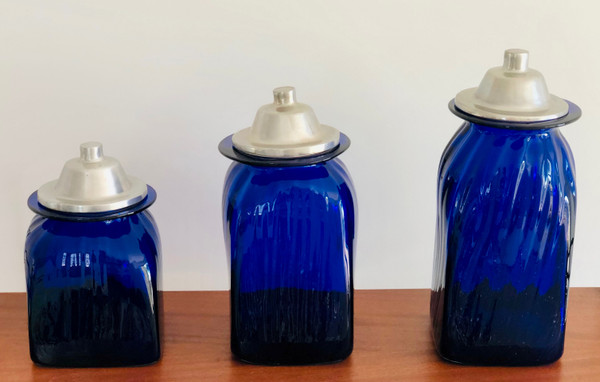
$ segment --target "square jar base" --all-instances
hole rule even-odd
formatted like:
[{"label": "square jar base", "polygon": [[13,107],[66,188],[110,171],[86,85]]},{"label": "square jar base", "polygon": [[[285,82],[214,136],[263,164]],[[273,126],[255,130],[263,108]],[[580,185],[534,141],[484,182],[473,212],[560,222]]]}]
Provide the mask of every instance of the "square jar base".
[{"label": "square jar base", "polygon": [[36,345],[31,347],[30,354],[32,361],[37,365],[49,367],[107,367],[130,366],[139,366],[151,364],[157,362],[160,358],[160,347],[156,344],[148,343],[130,342],[126,343],[109,341],[103,342],[79,341],[49,345]]},{"label": "square jar base", "polygon": [[517,346],[497,346],[475,347],[467,349],[449,349],[448,345],[445,349],[436,349],[440,357],[449,362],[459,364],[477,366],[539,366],[552,363],[560,359],[563,353],[563,348],[557,349],[540,349]]},{"label": "square jar base", "polygon": [[257,343],[232,344],[232,352],[237,359],[246,363],[266,365],[307,365],[324,364],[340,362],[347,358],[352,352],[353,348],[352,339],[342,341],[322,342],[307,344],[299,344],[279,343],[275,344]]}]

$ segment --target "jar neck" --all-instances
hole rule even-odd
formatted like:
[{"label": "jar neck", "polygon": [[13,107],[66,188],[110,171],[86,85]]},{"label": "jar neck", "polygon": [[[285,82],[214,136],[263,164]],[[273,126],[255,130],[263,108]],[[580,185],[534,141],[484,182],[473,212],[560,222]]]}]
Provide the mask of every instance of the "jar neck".
[{"label": "jar neck", "polygon": [[500,127],[490,126],[482,124],[478,124],[473,122],[465,122],[470,125],[470,128],[483,134],[488,134],[508,136],[531,136],[552,135],[557,133],[560,131],[557,127],[542,129],[519,129],[504,127]]}]

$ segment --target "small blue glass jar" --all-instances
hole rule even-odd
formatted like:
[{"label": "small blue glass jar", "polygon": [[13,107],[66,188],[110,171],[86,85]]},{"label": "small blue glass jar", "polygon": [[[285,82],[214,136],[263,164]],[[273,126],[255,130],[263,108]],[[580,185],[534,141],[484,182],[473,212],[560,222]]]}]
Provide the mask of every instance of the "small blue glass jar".
[{"label": "small blue glass jar", "polygon": [[67,162],[58,180],[46,184],[30,196],[27,204],[36,214],[28,230],[25,247],[25,266],[27,286],[29,337],[31,360],[43,366],[76,367],[130,366],[154,363],[160,358],[159,313],[161,309],[159,300],[160,276],[160,239],[156,224],[148,209],[156,199],[156,191],[137,179],[126,174],[117,160],[103,156],[101,143],[89,142],[81,145],[81,157]]},{"label": "small blue glass jar", "polygon": [[441,357],[452,362],[480,365],[537,365],[550,363],[560,358],[563,353],[570,268],[574,236],[576,199],[574,162],[569,146],[558,128],[578,119],[582,113],[576,105],[549,94],[544,80],[540,73],[528,67],[528,51],[507,49],[503,67],[490,69],[478,88],[462,91],[449,105],[451,111],[465,121],[443,152],[439,167],[437,225],[431,306],[434,342]]},{"label": "small blue glass jar", "polygon": [[356,208],[352,181],[343,163],[335,157],[347,149],[350,143],[348,138],[335,129],[319,124],[310,107],[296,102],[293,87],[274,89],[275,103],[260,108],[252,127],[224,139],[219,146],[221,153],[237,162],[231,165],[226,178],[223,197],[224,232],[231,268],[231,350],[238,359],[252,363],[279,365],[328,363],[342,360],[349,356],[353,347],[353,266]]}]

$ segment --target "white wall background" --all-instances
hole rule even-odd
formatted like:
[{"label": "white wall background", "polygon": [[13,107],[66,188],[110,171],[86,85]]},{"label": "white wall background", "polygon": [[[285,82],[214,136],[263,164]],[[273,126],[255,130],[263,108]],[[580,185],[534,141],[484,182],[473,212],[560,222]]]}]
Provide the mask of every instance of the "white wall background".
[{"label": "white wall background", "polygon": [[32,214],[26,207],[26,198],[42,184],[58,177],[64,161],[78,155],[78,144],[90,140],[103,141],[106,154],[120,159],[128,173],[140,177],[159,191],[158,201],[151,209],[159,224],[163,241],[164,285],[167,290],[228,289],[228,273],[221,228],[221,189],[229,160],[219,155],[216,144],[225,136],[250,125],[259,106],[272,102],[271,89],[283,85],[295,85],[299,100],[313,106],[321,122],[336,127],[351,137],[353,145],[342,157],[354,178],[359,200],[359,228],[355,284],[357,288],[424,288],[430,286],[435,216],[435,182],[439,156],[461,121],[447,110],[447,102],[461,89],[476,86],[488,67],[501,65],[504,49],[516,47],[530,49],[530,65],[544,73],[551,92],[580,104],[585,114],[580,121],[563,129],[576,157],[579,200],[572,286],[600,286],[598,248],[600,107],[600,21],[600,3],[595,1],[455,0],[384,1],[312,0],[290,1],[161,1],[3,0],[0,9],[0,291],[24,291],[23,243]]}]

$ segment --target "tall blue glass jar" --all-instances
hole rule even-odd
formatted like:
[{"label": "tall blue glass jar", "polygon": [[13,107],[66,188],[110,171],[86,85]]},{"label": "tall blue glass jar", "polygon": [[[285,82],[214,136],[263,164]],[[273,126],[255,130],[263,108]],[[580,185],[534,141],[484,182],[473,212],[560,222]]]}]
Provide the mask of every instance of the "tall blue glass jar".
[{"label": "tall blue glass jar", "polygon": [[549,363],[559,359],[563,352],[570,267],[574,237],[576,198],[574,161],[569,146],[557,127],[576,121],[582,113],[576,105],[548,94],[543,77],[536,71],[527,67],[528,52],[520,50],[506,50],[504,67],[494,68],[487,72],[479,88],[462,91],[449,105],[453,113],[466,120],[445,149],[440,162],[438,178],[438,210],[431,308],[434,342],[441,357],[454,362],[483,365],[536,365]]},{"label": "tall blue glass jar", "polygon": [[67,162],[58,181],[47,183],[29,197],[28,205],[36,214],[28,230],[25,245],[25,266],[27,286],[29,335],[31,359],[38,364],[48,366],[73,367],[141,365],[156,362],[160,356],[159,325],[160,251],[160,239],[155,221],[147,209],[156,199],[156,191],[137,179],[126,175],[119,163],[113,158],[103,156],[101,144],[89,142],[81,146],[81,157]]},{"label": "tall blue glass jar", "polygon": [[[237,161],[231,165],[226,178],[223,197],[224,229],[226,244],[231,263],[231,350],[241,361],[264,364],[308,364],[341,361],[351,353],[353,346],[353,265],[356,209],[353,185],[345,166],[336,156],[348,148],[349,138],[331,128],[318,124],[310,108],[296,102],[293,88],[279,88],[274,91],[275,103],[261,108],[249,133],[258,139],[246,138],[243,131],[222,141],[219,148],[224,155]],[[295,134],[289,130],[300,130],[303,134]]]}]

